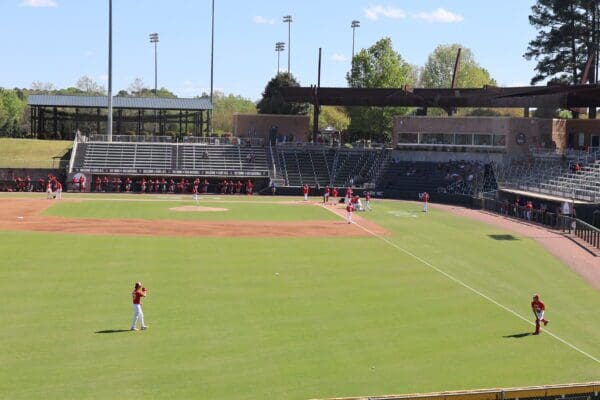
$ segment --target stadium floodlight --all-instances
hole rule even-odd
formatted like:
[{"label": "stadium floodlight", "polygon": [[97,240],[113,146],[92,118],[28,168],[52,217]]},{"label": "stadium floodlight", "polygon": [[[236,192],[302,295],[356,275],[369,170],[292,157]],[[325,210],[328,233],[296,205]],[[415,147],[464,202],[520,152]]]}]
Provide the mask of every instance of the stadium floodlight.
[{"label": "stadium floodlight", "polygon": [[278,56],[277,59],[277,74],[281,73],[280,72],[280,53],[285,50],[285,43],[283,42],[276,42],[275,47],[275,51],[276,51]]},{"label": "stadium floodlight", "polygon": [[290,69],[291,49],[291,43],[290,45],[291,39],[291,23],[293,22],[292,17],[291,15],[287,15],[283,17],[283,22],[288,24],[288,63],[287,72],[290,73]]},{"label": "stadium floodlight", "polygon": [[151,33],[149,36],[150,43],[153,43],[155,48],[155,75],[155,79],[154,92],[156,96],[157,90],[157,44],[159,41],[159,34],[157,33]]},{"label": "stadium floodlight", "polygon": [[112,0],[109,0],[109,30],[108,47],[109,51],[108,58],[108,96],[107,125],[107,139],[109,142],[112,141],[113,108],[112,97]]},{"label": "stadium floodlight", "polygon": [[353,32],[352,49],[352,60],[354,59],[355,49],[355,29],[359,27],[360,27],[360,21],[356,20],[353,20],[351,23],[351,27]]}]

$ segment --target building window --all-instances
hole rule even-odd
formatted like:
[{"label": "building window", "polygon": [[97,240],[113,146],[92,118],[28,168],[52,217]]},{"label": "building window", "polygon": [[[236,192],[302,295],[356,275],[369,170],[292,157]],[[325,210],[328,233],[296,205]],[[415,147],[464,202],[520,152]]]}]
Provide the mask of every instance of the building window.
[{"label": "building window", "polygon": [[458,145],[472,145],[473,143],[473,135],[471,134],[456,134],[455,137],[455,144]]},{"label": "building window", "polygon": [[399,136],[398,141],[399,143],[408,144],[417,144],[418,142],[418,133],[400,133]]},{"label": "building window", "polygon": [[474,137],[474,143],[472,144],[479,146],[491,146],[492,144],[492,135],[490,134],[475,134]]}]

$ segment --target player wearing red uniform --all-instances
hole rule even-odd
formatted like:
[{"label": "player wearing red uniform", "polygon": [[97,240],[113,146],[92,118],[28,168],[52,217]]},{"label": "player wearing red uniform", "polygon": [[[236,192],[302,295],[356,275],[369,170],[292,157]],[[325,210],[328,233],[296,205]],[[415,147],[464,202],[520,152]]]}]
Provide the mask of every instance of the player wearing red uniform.
[{"label": "player wearing red uniform", "polygon": [[57,179],[55,189],[55,199],[60,200],[62,197],[62,185]]},{"label": "player wearing red uniform", "polygon": [[132,296],[134,312],[133,321],[132,320],[131,330],[135,331],[138,330],[136,326],[139,318],[141,325],[141,329],[144,330],[148,328],[144,321],[144,316],[142,308],[141,298],[147,296],[147,289],[143,287],[141,282],[136,282]]},{"label": "player wearing red uniform", "polygon": [[367,209],[371,211],[372,209],[370,206],[371,195],[370,191],[366,191],[365,194],[365,210],[367,210]]},{"label": "player wearing red uniform", "polygon": [[330,190],[329,185],[326,185],[325,190],[324,188],[323,203],[325,204],[329,204]]},{"label": "player wearing red uniform", "polygon": [[250,180],[248,180],[246,184],[246,194],[249,195],[253,195],[253,182]]},{"label": "player wearing red uniform", "polygon": [[544,323],[544,326],[550,322],[544,318],[545,310],[545,304],[540,299],[538,294],[535,294],[531,303],[531,307],[536,319],[535,323],[536,329],[533,335],[538,335],[540,332],[540,322]]},{"label": "player wearing red uniform", "polygon": [[47,199],[53,199],[54,197],[52,189],[52,182],[50,181],[48,181],[46,189],[47,197]]},{"label": "player wearing red uniform", "polygon": [[308,201],[309,190],[310,190],[307,184],[304,184],[302,189],[303,191],[304,201]]},{"label": "player wearing red uniform", "polygon": [[236,184],[236,194],[240,195],[241,193],[243,184],[242,184],[241,180],[238,180]]},{"label": "player wearing red uniform", "polygon": [[73,176],[72,181],[72,190],[75,191],[79,189],[79,178],[77,176]]},{"label": "player wearing red uniform", "polygon": [[426,192],[425,191],[422,195],[423,205],[423,212],[427,212],[428,210],[429,194]]},{"label": "player wearing red uniform", "polygon": [[193,183],[193,198],[194,200],[198,200],[198,198],[200,179],[197,177],[196,177]]},{"label": "player wearing red uniform", "polygon": [[338,203],[338,190],[335,186],[332,191],[332,196],[334,199],[334,203]]},{"label": "player wearing red uniform", "polygon": [[347,205],[350,201],[352,197],[353,192],[351,187],[349,185],[348,187],[346,187],[345,198],[345,202]]},{"label": "player wearing red uniform", "polygon": [[80,192],[85,192],[85,187],[86,179],[84,175],[81,175],[79,181],[79,186]]},{"label": "player wearing red uniform", "polygon": [[351,224],[352,222],[352,217],[354,210],[354,205],[349,201],[346,206],[348,224]]}]

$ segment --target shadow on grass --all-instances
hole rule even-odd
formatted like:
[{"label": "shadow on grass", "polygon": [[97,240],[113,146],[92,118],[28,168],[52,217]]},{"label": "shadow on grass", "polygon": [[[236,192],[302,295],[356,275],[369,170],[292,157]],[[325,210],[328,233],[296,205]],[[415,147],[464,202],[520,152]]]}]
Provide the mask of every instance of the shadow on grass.
[{"label": "shadow on grass", "polygon": [[94,333],[99,334],[110,334],[114,333],[129,332],[130,330],[126,329],[128,330],[119,329],[121,330],[105,330],[97,331]]},{"label": "shadow on grass", "polygon": [[517,339],[526,337],[532,335],[532,333],[530,332],[524,332],[526,333],[521,333],[509,335],[503,336],[505,338],[517,338]]}]

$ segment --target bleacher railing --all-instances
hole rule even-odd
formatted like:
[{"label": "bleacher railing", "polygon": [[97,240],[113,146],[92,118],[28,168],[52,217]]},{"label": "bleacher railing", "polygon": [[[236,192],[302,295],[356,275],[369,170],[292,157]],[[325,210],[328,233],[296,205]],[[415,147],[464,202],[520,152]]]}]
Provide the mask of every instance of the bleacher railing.
[{"label": "bleacher railing", "polygon": [[[198,144],[215,145],[262,146],[265,141],[261,138],[251,138],[229,137],[224,136],[216,137],[202,137],[184,136],[180,138],[174,138],[170,136],[117,135],[113,135],[112,142],[121,143],[156,143],[179,144]],[[91,135],[89,136],[79,136],[81,142],[108,142],[108,135]]]},{"label": "bleacher railing", "polygon": [[546,210],[532,209],[492,199],[485,198],[481,200],[483,209],[494,212],[507,217],[516,218],[543,225],[550,228],[574,235],[595,248],[600,249],[600,229],[597,228],[583,221],[573,217],[556,212]]}]

